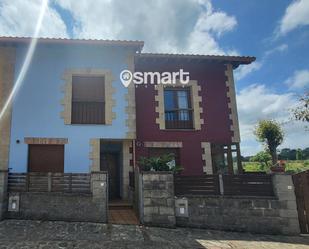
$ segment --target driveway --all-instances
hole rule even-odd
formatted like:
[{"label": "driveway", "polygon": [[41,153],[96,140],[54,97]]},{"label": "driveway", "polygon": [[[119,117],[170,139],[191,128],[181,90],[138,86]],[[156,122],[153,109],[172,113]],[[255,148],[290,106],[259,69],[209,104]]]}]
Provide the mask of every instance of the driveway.
[{"label": "driveway", "polygon": [[34,221],[11,220],[0,221],[0,249],[9,248],[45,248],[89,248],[93,249],[98,248],[161,248],[210,248],[214,249],[221,248],[265,248],[269,249],[298,248],[309,248],[309,237],[303,237],[256,235],[245,233],[224,232],[209,230],[183,228],[171,229],[138,226],[132,225],[117,225],[90,223],[70,222]]}]

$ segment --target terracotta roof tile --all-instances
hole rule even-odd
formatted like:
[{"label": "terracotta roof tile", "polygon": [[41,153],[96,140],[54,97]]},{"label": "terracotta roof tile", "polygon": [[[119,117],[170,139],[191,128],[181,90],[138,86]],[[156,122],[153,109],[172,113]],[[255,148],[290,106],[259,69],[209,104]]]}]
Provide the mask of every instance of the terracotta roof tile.
[{"label": "terracotta roof tile", "polygon": [[240,64],[249,64],[256,60],[256,58],[251,56],[238,56],[218,55],[212,55],[192,54],[181,54],[161,53],[141,53],[134,55],[137,59],[141,58],[142,59],[161,59],[159,58],[166,59],[189,59],[196,60],[212,60],[223,61]]}]

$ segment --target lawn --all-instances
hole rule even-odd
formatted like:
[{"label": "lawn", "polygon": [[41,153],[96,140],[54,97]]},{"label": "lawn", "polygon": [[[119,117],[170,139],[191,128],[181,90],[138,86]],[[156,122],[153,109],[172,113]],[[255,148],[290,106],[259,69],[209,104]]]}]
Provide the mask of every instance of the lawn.
[{"label": "lawn", "polygon": [[[309,160],[305,160],[301,161],[296,160],[294,161],[286,161],[286,172],[289,173],[295,173],[307,170],[309,170]],[[263,168],[259,162],[243,162],[243,166],[246,172],[262,172],[269,171],[269,169],[266,170],[264,169]]]}]

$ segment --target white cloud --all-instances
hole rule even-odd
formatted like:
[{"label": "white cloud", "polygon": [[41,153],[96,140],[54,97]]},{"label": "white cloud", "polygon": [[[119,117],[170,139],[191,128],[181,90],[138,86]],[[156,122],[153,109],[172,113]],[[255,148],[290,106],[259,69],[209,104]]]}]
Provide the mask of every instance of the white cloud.
[{"label": "white cloud", "polygon": [[282,45],[278,45],[278,46],[268,50],[264,53],[261,60],[260,61],[256,61],[252,63],[249,65],[241,65],[235,72],[235,78],[236,80],[240,80],[246,77],[250,74],[259,70],[263,65],[266,59],[271,55],[275,53],[282,52],[286,51],[288,49],[288,45],[286,44],[280,44]]},{"label": "white cloud", "polygon": [[208,7],[207,11],[201,14],[198,19],[195,28],[201,31],[201,32],[205,31],[213,33],[217,35],[220,35],[225,32],[228,31],[232,30],[237,24],[235,17],[231,16],[229,16],[225,13],[220,11],[216,12],[215,12],[212,7],[210,3],[206,6]]},{"label": "white cloud", "polygon": [[[0,4],[0,36],[29,36],[33,35],[36,24],[41,6],[41,1],[39,0],[23,1],[25,0],[2,0]],[[63,21],[57,11],[50,7],[48,7],[45,14],[40,34],[41,37],[66,37],[67,35],[65,23]]]},{"label": "white cloud", "polygon": [[285,84],[289,86],[291,90],[292,89],[296,90],[298,89],[302,89],[308,87],[309,87],[309,70],[299,70],[294,72],[293,76],[292,76],[285,81]]},{"label": "white cloud", "polygon": [[283,35],[301,26],[309,25],[309,1],[307,0],[296,0],[291,3],[287,8],[283,17],[280,22],[279,31],[279,35]]},{"label": "white cloud", "polygon": [[283,52],[287,50],[288,49],[288,45],[286,44],[282,44],[276,47],[266,51],[265,53],[265,57],[267,57],[274,53],[279,52]]},{"label": "white cloud", "polygon": [[251,73],[256,71],[260,69],[262,67],[262,63],[260,62],[255,61],[249,65],[244,65],[239,67],[235,72],[235,78],[236,80],[240,80],[244,78]]},{"label": "white cloud", "polygon": [[116,0],[112,1],[108,0],[82,0],[78,1],[74,0],[55,0],[61,7],[69,11],[75,20],[75,23],[73,32],[75,37],[88,38],[119,39],[145,40],[145,51],[177,53],[193,53],[222,54],[231,52],[236,52],[231,48],[222,49],[217,42],[221,35],[234,29],[237,24],[235,17],[231,16],[224,12],[214,10],[210,0],[195,0],[189,1],[185,0],[155,1],[145,1],[141,0],[125,1]]},{"label": "white cloud", "polygon": [[241,90],[237,96],[237,103],[239,116],[240,128],[242,143],[242,155],[252,155],[262,149],[261,144],[257,142],[253,132],[255,126],[259,120],[266,119],[274,119],[283,123],[283,128],[285,132],[285,139],[283,145],[280,147],[301,148],[308,146],[308,138],[304,136],[305,130],[303,123],[295,122],[287,122],[290,117],[289,109],[295,107],[297,103],[297,97],[292,93],[287,93],[279,94],[273,92],[264,85],[253,84]]}]

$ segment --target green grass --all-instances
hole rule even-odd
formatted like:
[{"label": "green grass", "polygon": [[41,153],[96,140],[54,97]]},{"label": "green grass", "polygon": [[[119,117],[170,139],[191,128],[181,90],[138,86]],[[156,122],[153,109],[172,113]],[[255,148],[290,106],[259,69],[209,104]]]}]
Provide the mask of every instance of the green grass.
[{"label": "green grass", "polygon": [[[291,173],[295,173],[307,170],[309,170],[309,160],[298,161],[296,160],[294,161],[287,161],[286,168],[286,172]],[[261,164],[257,162],[243,162],[243,166],[246,172],[264,172],[269,170],[263,170]]]}]

